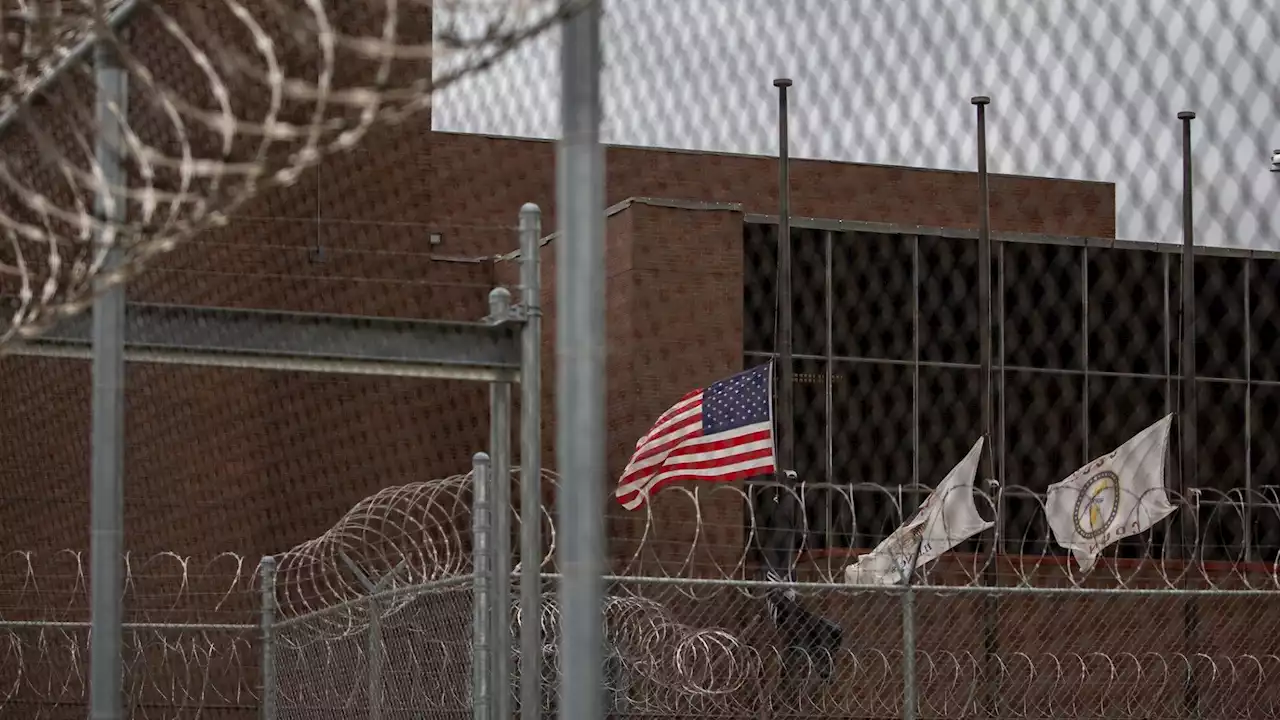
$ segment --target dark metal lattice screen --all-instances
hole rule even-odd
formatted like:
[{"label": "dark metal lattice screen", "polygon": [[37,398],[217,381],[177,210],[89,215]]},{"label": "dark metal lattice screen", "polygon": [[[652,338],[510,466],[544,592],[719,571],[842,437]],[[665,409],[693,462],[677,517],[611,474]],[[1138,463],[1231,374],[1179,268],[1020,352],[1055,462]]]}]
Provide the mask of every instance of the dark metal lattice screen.
[{"label": "dark metal lattice screen", "polygon": [[[807,485],[808,549],[870,547],[901,521],[898,505],[879,492],[858,493],[858,485],[898,488],[904,513],[917,506],[921,485],[933,487],[981,434],[977,246],[972,233],[922,234],[847,229],[849,224],[814,221],[793,226],[796,471]],[[1003,552],[1054,553],[1036,494],[1170,412],[1179,412],[1180,257],[1176,246],[1046,238],[998,241],[993,246],[993,332],[994,476],[1001,486]],[[1193,521],[1201,560],[1269,559],[1280,550],[1280,520],[1274,511],[1280,441],[1276,428],[1280,369],[1272,351],[1280,337],[1280,259],[1256,253],[1198,249],[1195,265],[1198,461],[1193,484],[1200,505]],[[748,365],[775,354],[777,225],[750,222],[744,226],[744,353]],[[1122,542],[1120,556],[1161,555],[1166,527],[1159,527],[1149,536]]]}]

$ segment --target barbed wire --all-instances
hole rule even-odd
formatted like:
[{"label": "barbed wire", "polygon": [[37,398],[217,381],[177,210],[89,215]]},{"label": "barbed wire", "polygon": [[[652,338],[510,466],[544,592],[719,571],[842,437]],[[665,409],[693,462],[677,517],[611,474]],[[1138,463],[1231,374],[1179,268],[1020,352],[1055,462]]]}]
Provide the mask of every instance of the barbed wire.
[{"label": "barbed wire", "polygon": [[[190,625],[161,628],[127,627],[123,630],[124,706],[136,717],[147,717],[146,707],[162,717],[172,717],[171,708],[199,708],[205,712],[236,710],[248,712],[260,703],[260,665],[255,628],[248,626],[241,630]],[[31,625],[16,627],[0,620],[0,715],[33,718],[55,717],[59,707],[83,705],[88,695],[89,630],[87,626]]]},{"label": "barbed wire", "polygon": [[[387,593],[469,574],[471,566],[470,474],[386,488],[358,503],[324,533],[277,556],[276,588],[282,618],[319,612],[335,606],[350,606],[352,629],[363,624],[365,589],[350,567],[354,564],[369,578],[387,578]],[[753,492],[788,493],[802,503],[806,492],[824,492],[836,497],[834,512],[874,503],[879,517],[867,527],[855,527],[860,512],[853,512],[844,533],[876,541],[911,514],[930,489],[926,486],[814,485],[800,486],[757,483],[673,487],[656,498],[652,506],[636,513],[638,533],[617,565],[618,576],[742,580],[753,565],[760,532],[753,513]],[[1280,512],[1276,496],[1265,490],[1251,495],[1201,490],[1183,502],[1172,492],[1175,504],[1212,508],[1208,522],[1196,522],[1189,561],[1164,558],[1158,527],[1125,547],[1114,546],[1101,572],[1086,577],[1074,572],[1048,534],[1008,538],[998,558],[1009,585],[1097,587],[1100,576],[1113,588],[1183,587],[1186,579],[1203,588],[1280,590],[1280,568],[1272,557],[1257,561],[1205,561],[1197,549],[1215,543],[1218,526],[1241,522],[1247,506],[1253,514]],[[163,551],[150,555],[128,554],[125,559],[126,605],[142,619],[168,611],[240,612],[259,582],[259,561],[230,551],[203,559]],[[48,552],[13,551],[0,556],[1,610],[49,610],[49,620],[70,618],[87,601],[88,559],[83,551]],[[928,582],[956,586],[979,586],[982,566],[994,560],[979,553],[961,552],[924,577]],[[800,561],[812,582],[838,583],[856,551],[813,552]],[[1015,486],[974,492],[977,505],[987,515],[1014,496],[1034,503],[1043,515],[1044,495]],[[548,540],[541,566],[553,572],[556,532],[553,510],[545,505],[539,510]],[[747,518],[741,542],[725,542],[722,528],[710,519],[727,515]],[[801,516],[801,534],[833,531]],[[553,493],[560,482],[557,473],[543,470],[543,487]],[[521,482],[518,468],[512,472],[512,483]],[[519,507],[511,507],[518,527]]]},{"label": "barbed wire", "polygon": [[[984,592],[1002,601],[995,625],[1009,628],[997,652],[982,651],[981,595],[956,588],[980,584],[968,565],[927,573],[918,593],[917,681],[922,709],[948,716],[966,715],[983,692],[999,686],[1002,717],[1146,717],[1161,713],[1189,676],[1197,678],[1202,699],[1217,699],[1253,717],[1280,717],[1280,698],[1268,688],[1280,671],[1280,658],[1257,631],[1280,600],[1274,572],[1233,566],[1185,571],[1152,556],[1133,560],[1144,573],[1114,571],[1079,579],[1046,556],[1022,557],[1017,581]],[[901,694],[902,634],[899,595],[867,588],[796,584],[801,602],[819,608],[846,629],[844,645],[825,649],[798,642],[769,621],[762,602],[770,584],[743,581],[755,527],[748,522],[741,545],[703,547],[720,537],[709,518],[725,517],[726,499],[750,509],[753,486],[708,485],[671,488],[635,517],[644,525],[632,555],[607,592],[603,620],[609,655],[608,686],[618,715],[693,714],[721,717],[766,711],[825,717],[898,712]],[[326,532],[275,557],[278,622],[273,637],[280,717],[331,707],[330,716],[357,713],[367,701],[371,653],[383,654],[387,707],[452,710],[468,707],[471,650],[470,475],[461,475],[383,489],[353,507]],[[204,560],[160,552],[126,562],[126,631],[131,701],[210,708],[253,704],[260,662],[261,567],[230,552]],[[0,647],[8,675],[0,679],[0,708],[83,699],[87,664],[87,558],[71,551],[46,555],[13,551],[0,562]],[[555,584],[553,515],[541,507],[548,545],[542,563],[546,581],[541,612],[547,709],[554,708],[561,618]],[[1203,630],[1181,644],[1143,625],[1173,622],[1187,604],[1199,604]],[[732,549],[737,561],[715,565],[655,563],[649,554],[691,558]],[[911,496],[928,488],[876,489],[891,514],[909,510]],[[1014,487],[990,495],[975,491],[979,507],[990,513]],[[386,588],[374,604],[353,567]],[[1054,624],[1061,632],[1051,645],[1025,626]],[[667,519],[681,513],[691,534],[676,537]],[[379,645],[368,646],[371,612],[379,614]],[[869,502],[861,487],[841,489],[850,502]],[[527,619],[519,607],[511,608],[512,636]],[[546,470],[543,483],[553,492],[560,479]],[[763,487],[802,494],[805,487]],[[678,539],[686,552],[670,552]]]},{"label": "barbed wire", "polygon": [[[369,595],[353,567],[373,581],[383,581],[387,597],[378,607],[390,613],[414,601],[414,594],[398,592],[418,585],[463,577],[471,572],[471,475],[467,474],[385,488],[355,505],[326,532],[277,556],[276,585],[281,618],[313,614],[343,631],[359,630],[367,623],[369,607],[360,601]],[[555,532],[552,507],[539,508],[549,545],[541,563],[548,568],[554,556]],[[553,492],[559,479],[553,471],[542,471],[543,487]],[[519,468],[512,472],[512,482],[519,482]]]},{"label": "barbed wire", "polygon": [[[586,0],[400,0],[371,0],[337,5],[320,1],[247,3],[231,0],[203,4],[162,0],[80,0],[56,4],[60,12],[39,14],[34,3],[13,17],[21,31],[0,95],[2,142],[11,149],[0,164],[0,182],[11,199],[0,211],[8,251],[0,256],[0,294],[15,296],[0,343],[36,334],[61,317],[83,311],[96,291],[134,276],[149,260],[203,230],[226,224],[237,209],[269,188],[291,185],[326,157],[358,146],[375,126],[400,123],[429,107],[433,92],[484,69],[527,40],[549,30]],[[123,182],[111,177],[94,151],[98,126],[87,50],[94,39],[108,44],[133,87],[134,109],[111,105],[105,112],[121,126],[123,147],[115,148],[124,169]],[[121,251],[108,264],[107,248]]]},{"label": "barbed wire", "polygon": [[[228,551],[209,557],[198,557],[169,552],[151,554],[127,553],[124,558],[123,602],[127,621],[147,623],[249,622],[255,621],[258,604],[258,560]],[[82,622],[88,620],[90,560],[86,551],[64,550],[56,552],[11,551],[0,556],[0,623],[9,620],[40,622]]]},{"label": "barbed wire", "polygon": [[[763,601],[771,585],[745,581],[757,528],[748,522],[742,544],[709,546],[725,536],[709,520],[752,508],[752,491],[839,492],[851,504],[879,497],[887,515],[905,516],[929,488],[838,487],[802,488],[763,486],[693,485],[669,489],[638,517],[642,528],[633,553],[605,596],[604,634],[609,650],[608,687],[618,714],[731,716],[768,710],[823,717],[900,711],[902,639],[898,596],[870,589],[798,584],[801,600],[839,618],[849,643],[828,649],[798,642],[769,622]],[[1277,706],[1259,692],[1280,667],[1273,653],[1248,642],[1244,628],[1206,611],[1205,633],[1232,637],[1214,653],[1152,643],[1134,623],[1135,606],[1107,612],[1108,606],[1146,604],[1145,617],[1172,621],[1179,602],[1197,602],[1177,594],[1176,588],[1208,588],[1208,593],[1255,587],[1236,620],[1247,625],[1263,622],[1277,588],[1274,568],[1165,562],[1149,537],[1146,553],[1085,578],[1048,553],[1014,558],[998,592],[1015,595],[1000,622],[1013,628],[1031,621],[1090,625],[1091,650],[1041,645],[1040,636],[1019,639],[994,654],[982,653],[979,633],[955,628],[958,617],[980,626],[976,612],[940,585],[978,587],[986,557],[963,553],[936,563],[918,600],[924,614],[917,663],[922,706],[947,716],[966,714],[991,685],[1009,688],[1001,709],[1012,717],[1148,717],[1160,711],[1193,671],[1205,697],[1253,697],[1248,712],[1265,717]],[[301,715],[342,701],[365,708],[370,652],[382,653],[382,666],[396,668],[385,689],[387,708],[462,710],[469,700],[470,625],[469,475],[386,489],[359,504],[327,533],[280,556],[282,615],[293,616],[281,637],[281,701]],[[544,590],[539,622],[544,639],[544,710],[555,708],[560,619],[558,596]],[[375,605],[353,571],[345,570],[343,556],[359,560],[362,574],[387,582]],[[976,492],[979,506],[992,513],[1007,494],[1044,499],[1021,488],[993,489],[991,494]],[[836,582],[848,555],[827,566],[809,568],[816,581]],[[379,613],[379,650],[367,647],[370,612]],[[307,667],[341,667],[337,685],[308,671]],[[1060,588],[1061,595],[1017,596],[1036,585]],[[512,637],[530,619],[512,607]],[[1069,618],[1054,610],[1065,602],[1082,606]],[[1112,691],[1141,686],[1141,699]],[[717,565],[695,560],[718,555],[732,559]],[[555,538],[553,518],[543,507],[543,521]],[[554,571],[551,552],[542,558],[544,571]],[[1239,507],[1239,498],[1223,498],[1225,508]],[[511,647],[512,667],[519,667],[519,650]],[[393,679],[426,677],[428,682]]]}]

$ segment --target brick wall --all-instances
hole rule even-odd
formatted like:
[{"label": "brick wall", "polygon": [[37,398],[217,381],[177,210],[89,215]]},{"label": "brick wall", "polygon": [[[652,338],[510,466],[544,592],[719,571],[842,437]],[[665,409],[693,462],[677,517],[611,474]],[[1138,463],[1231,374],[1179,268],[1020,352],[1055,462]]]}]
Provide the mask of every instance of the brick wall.
[{"label": "brick wall", "polygon": [[[485,388],[471,385],[186,368],[140,367],[131,371],[129,406],[130,547],[200,553],[213,547],[256,555],[279,550],[321,532],[348,505],[384,486],[465,471],[468,457],[487,439]],[[516,213],[525,200],[542,205],[546,233],[555,229],[551,143],[427,133],[424,124],[410,123],[390,129],[366,149],[336,157],[297,185],[265,193],[227,226],[205,233],[162,259],[128,288],[132,300],[451,319],[478,319],[484,315],[486,290],[503,274],[513,286],[515,268],[464,259],[514,248]],[[649,420],[688,388],[738,368],[741,343],[741,212],[633,206],[609,221],[610,389],[645,385],[645,397],[611,405],[611,473],[621,468],[627,446]],[[15,382],[0,389],[6,443],[23,463],[4,467],[2,483],[23,499],[3,525],[6,547],[83,547],[87,517],[87,370],[77,361],[6,358]],[[960,174],[797,162],[793,204],[798,214],[935,225],[971,225]],[[771,212],[773,192],[772,160],[617,148],[609,150],[609,200],[662,195],[712,201],[740,199],[743,212]],[[1093,234],[1109,232],[1113,217],[1110,185],[1010,178],[993,184],[998,200],[1003,181],[1040,202],[998,204],[996,229]],[[554,433],[552,384],[555,262],[547,262],[546,427],[548,446]],[[839,202],[841,182],[851,198],[901,196],[906,208],[876,202]],[[434,230],[446,234],[442,247],[428,247],[425,235]],[[33,488],[57,488],[57,500],[47,500]],[[709,311],[726,315],[711,323]]]},{"label": "brick wall", "polygon": [[[977,180],[971,173],[793,159],[791,174],[791,209],[794,216],[954,228],[978,227]],[[434,133],[431,150],[433,219],[438,223],[512,223],[522,202],[537,202],[547,214],[545,227],[554,228],[554,146],[551,142],[450,133]],[[606,151],[606,203],[614,204],[634,196],[740,204],[744,213],[777,214],[777,161],[769,157],[669,151],[613,146]],[[1100,237],[1115,237],[1114,184],[1016,176],[992,175],[990,184],[991,224],[993,231]],[[500,232],[488,231],[479,242],[509,249]]]},{"label": "brick wall", "polygon": [[[126,546],[142,555],[165,550],[198,557],[231,550],[252,559],[316,536],[356,502],[383,487],[463,472],[488,439],[486,389],[479,385],[136,364],[128,371]],[[427,114],[378,131],[359,148],[332,158],[291,187],[266,191],[243,207],[227,226],[203,233],[157,263],[128,287],[132,300],[443,319],[477,319],[485,314],[485,293],[496,280],[515,285],[515,265],[474,259],[515,248],[517,210],[530,200],[543,207],[546,233],[555,229],[553,144],[547,142],[431,132]],[[610,205],[636,196],[708,203],[706,209],[683,209],[639,202],[617,211],[607,224],[608,477],[600,478],[610,489],[637,435],[680,394],[740,369],[742,345],[742,213],[774,213],[777,202],[776,166],[773,159],[618,147],[607,151],[607,198]],[[88,546],[89,376],[84,361],[4,357],[0,399],[0,551],[32,550],[45,555]],[[976,182],[972,174],[796,160],[792,169],[792,208],[795,215],[962,228],[977,225]],[[654,526],[637,556],[640,516],[608,508],[614,568],[628,572],[704,574],[741,556],[740,499],[697,488],[671,490],[653,503]],[[1112,237],[1115,225],[1114,187],[1108,184],[997,176],[991,181],[993,230]],[[555,240],[544,247],[544,464],[554,469]],[[699,556],[687,558],[691,504],[678,502],[685,491],[703,494],[704,527],[716,529]],[[173,50],[147,40],[156,32],[149,15],[133,27],[149,65]],[[31,146],[6,136],[0,147],[31,161]],[[170,68],[173,83],[193,83],[189,68]],[[445,235],[441,247],[426,244],[432,231]]]}]

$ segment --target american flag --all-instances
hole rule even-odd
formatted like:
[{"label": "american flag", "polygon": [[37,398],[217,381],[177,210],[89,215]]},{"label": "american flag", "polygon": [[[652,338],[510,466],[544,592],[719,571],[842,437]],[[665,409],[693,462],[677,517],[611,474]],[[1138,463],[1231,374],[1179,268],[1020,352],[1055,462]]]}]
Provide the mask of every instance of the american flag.
[{"label": "american flag", "polygon": [[650,496],[673,482],[688,480],[725,482],[776,472],[772,421],[772,362],[748,370],[687,394],[658,418],[653,426],[636,444],[636,449],[619,482],[614,496],[626,509],[633,510],[644,504]]}]

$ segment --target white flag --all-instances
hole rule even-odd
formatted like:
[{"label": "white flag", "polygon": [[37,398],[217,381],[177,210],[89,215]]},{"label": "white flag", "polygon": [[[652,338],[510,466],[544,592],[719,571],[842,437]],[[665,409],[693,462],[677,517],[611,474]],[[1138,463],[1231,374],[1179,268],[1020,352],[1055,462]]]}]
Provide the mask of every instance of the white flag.
[{"label": "white flag", "polygon": [[1063,480],[1049,487],[1046,503],[1047,519],[1058,545],[1073,552],[1082,571],[1086,573],[1092,569],[1100,553],[1108,546],[1125,537],[1143,532],[1175,511],[1165,491],[1164,472],[1172,415],[1168,415],[1139,433],[1109,454],[1096,459]]},{"label": "white flag", "polygon": [[[994,525],[979,515],[971,493],[983,446],[983,439],[979,438],[969,452],[950,472],[925,501],[914,516],[869,553],[860,557],[845,569],[845,583],[858,585],[879,584],[893,584],[904,581],[920,564],[936,559],[962,542]],[[912,559],[919,547],[919,553],[913,566]]]}]

